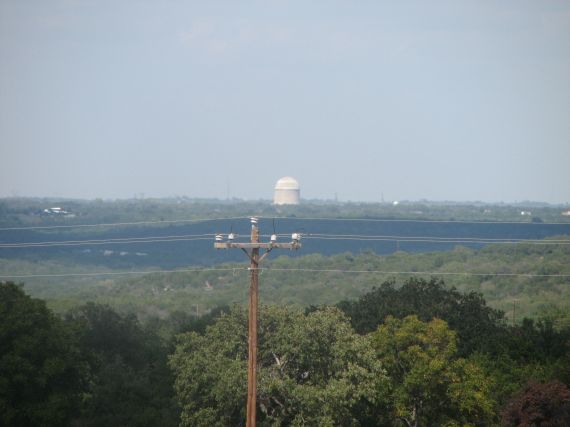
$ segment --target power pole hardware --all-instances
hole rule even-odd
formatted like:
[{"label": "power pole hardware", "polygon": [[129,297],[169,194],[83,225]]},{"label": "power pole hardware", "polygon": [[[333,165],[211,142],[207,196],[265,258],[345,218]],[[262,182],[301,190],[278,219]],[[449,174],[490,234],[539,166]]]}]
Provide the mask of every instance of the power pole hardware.
[{"label": "power pole hardware", "polygon": [[[300,233],[293,233],[291,243],[277,243],[277,234],[272,234],[269,243],[260,243],[259,238],[258,219],[255,217],[251,217],[251,243],[240,243],[234,242],[235,237],[235,233],[230,233],[226,242],[221,234],[216,234],[214,246],[217,249],[242,249],[246,254],[250,260],[250,276],[251,280],[249,292],[248,323],[248,386],[246,427],[256,427],[256,394],[257,390],[256,383],[257,341],[258,307],[258,288],[259,264],[274,248],[296,250],[301,247],[300,241],[301,237]],[[265,253],[260,256],[259,249],[265,249]]]}]

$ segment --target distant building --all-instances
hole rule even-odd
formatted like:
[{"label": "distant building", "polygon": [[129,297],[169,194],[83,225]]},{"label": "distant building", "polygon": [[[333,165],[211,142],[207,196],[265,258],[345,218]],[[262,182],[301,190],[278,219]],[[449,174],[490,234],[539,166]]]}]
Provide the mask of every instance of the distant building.
[{"label": "distant building", "polygon": [[76,215],[60,207],[50,207],[52,208],[47,208],[42,210],[41,215],[58,216],[68,218],[74,218]]},{"label": "distant building", "polygon": [[46,214],[59,215],[64,215],[69,213],[60,207],[53,207],[51,208],[45,209],[42,211]]},{"label": "distant building", "polygon": [[563,216],[570,216],[570,210],[566,211],[564,211],[560,214]]},{"label": "distant building", "polygon": [[278,180],[275,186],[274,199],[274,205],[296,205],[300,203],[300,187],[298,182],[296,179],[287,176],[282,178]]}]

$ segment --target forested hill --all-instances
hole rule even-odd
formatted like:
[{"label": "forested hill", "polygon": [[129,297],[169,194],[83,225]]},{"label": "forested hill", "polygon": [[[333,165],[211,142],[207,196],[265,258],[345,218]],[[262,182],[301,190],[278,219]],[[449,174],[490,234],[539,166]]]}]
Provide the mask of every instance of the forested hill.
[{"label": "forested hill", "polygon": [[[566,245],[493,245],[477,250],[461,247],[446,252],[414,253],[400,252],[383,257],[370,251],[356,255],[345,253],[329,256],[317,254],[299,256],[295,258],[283,255],[276,258],[268,257],[261,275],[260,296],[263,303],[310,305],[331,304],[341,299],[356,298],[386,280],[394,280],[397,284],[410,277],[443,277],[449,286],[455,286],[461,290],[481,292],[492,306],[511,312],[514,299],[519,316],[539,314],[547,308],[557,307],[561,310],[569,310],[570,303],[570,246]],[[49,299],[52,306],[60,311],[88,300],[107,303],[122,311],[132,311],[144,316],[153,315],[191,308],[203,313],[216,306],[237,302],[245,304],[249,277],[243,258],[240,263],[215,265],[215,270],[168,272],[150,274],[116,275],[97,276],[45,277],[26,279],[26,288],[34,295]],[[87,267],[20,261],[3,261],[0,268],[40,273],[63,271],[80,272]]]},{"label": "forested hill", "polygon": [[[194,222],[146,224],[103,227],[28,229],[0,229],[0,258],[36,261],[54,260],[77,264],[98,265],[110,268],[143,268],[148,267],[173,268],[190,265],[212,265],[224,262],[243,260],[240,251],[216,251],[213,247],[213,234],[235,232],[241,240],[249,239],[249,222],[247,218]],[[295,217],[284,217],[276,219],[265,217],[259,222],[263,240],[268,240],[270,234],[277,232],[281,241],[288,241],[291,232],[300,231],[304,235],[302,251],[290,253],[292,257],[315,253],[330,255],[347,252],[356,254],[370,250],[378,254],[389,254],[397,251],[420,252],[450,250],[459,245],[478,249],[495,240],[540,239],[555,236],[570,235],[570,223],[451,221],[444,222],[440,221],[378,218],[327,218],[311,219]],[[212,217],[217,217],[221,214],[231,214],[231,210],[227,212],[218,212]]]},{"label": "forested hill", "polygon": [[[180,198],[156,200],[80,201],[41,199],[4,199],[0,201],[0,274],[4,280],[23,276],[28,290],[34,295],[49,299],[52,306],[63,309],[91,299],[140,312],[159,312],[190,305],[204,312],[217,305],[245,301],[247,276],[243,270],[244,256],[239,250],[217,250],[213,248],[214,233],[236,233],[240,241],[248,241],[250,229],[248,215],[259,214],[262,239],[268,240],[271,233],[279,233],[279,241],[289,241],[291,231],[303,232],[302,247],[299,251],[273,251],[265,267],[300,268],[297,272],[263,271],[262,298],[269,303],[321,304],[358,296],[384,280],[392,278],[399,280],[411,275],[442,275],[448,283],[461,289],[482,292],[493,306],[510,310],[514,299],[520,313],[534,315],[545,304],[567,305],[567,278],[548,275],[568,272],[568,242],[561,242],[570,236],[570,218],[561,214],[566,208],[559,206],[413,203],[381,204],[308,202],[298,206],[276,207],[267,202],[204,201]],[[206,267],[228,267],[223,263],[232,263],[230,271],[118,275],[114,273]],[[369,273],[308,272],[312,268],[330,270],[377,270]],[[81,276],[100,272],[112,273],[106,276]],[[546,239],[531,244],[519,239]],[[51,207],[61,208],[66,213],[52,213]],[[48,274],[56,277],[29,277]]]},{"label": "forested hill", "polygon": [[[266,200],[248,201],[240,200],[192,199],[185,197],[154,199],[150,198],[106,200],[99,199],[91,200],[53,198],[0,198],[0,228],[57,225],[94,224],[126,222],[187,220],[220,217],[244,217],[255,215],[271,218],[281,217],[374,218],[401,219],[537,222],[561,222],[570,223],[570,217],[560,214],[570,209],[569,205],[550,205],[542,203],[524,202],[511,204],[501,203],[495,204],[479,202],[466,203],[421,201],[417,202],[403,201],[396,204],[392,203],[336,202],[314,200],[304,201],[298,206],[276,206]],[[66,213],[58,214],[48,212],[53,206],[62,209]]]}]

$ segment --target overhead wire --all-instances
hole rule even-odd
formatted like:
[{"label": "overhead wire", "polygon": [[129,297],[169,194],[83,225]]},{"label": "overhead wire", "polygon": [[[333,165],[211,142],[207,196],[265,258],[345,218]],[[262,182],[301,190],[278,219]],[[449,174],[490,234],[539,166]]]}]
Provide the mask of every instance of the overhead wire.
[{"label": "overhead wire", "polygon": [[[378,222],[395,222],[418,223],[448,223],[471,224],[506,224],[529,225],[570,225],[570,222],[534,222],[512,221],[486,221],[464,220],[440,220],[418,219],[355,218],[348,217],[344,218],[326,217],[310,217],[294,216],[268,217],[258,216],[258,218],[267,220],[272,219],[301,221],[299,220],[316,221],[337,221]],[[186,223],[196,223],[214,221],[230,221],[250,218],[250,216],[238,216],[234,217],[204,218],[191,219],[157,220],[126,222],[85,224],[51,225],[12,227],[6,227],[0,228],[1,231],[48,229],[61,229],[84,228],[109,227],[134,226],[147,225]]]},{"label": "overhead wire", "polygon": [[448,276],[452,275],[457,276],[490,276],[523,277],[570,277],[570,274],[555,274],[513,273],[483,272],[440,272],[418,271],[395,271],[373,270],[357,270],[335,269],[320,269],[298,268],[277,268],[268,267],[259,269],[261,270],[287,272],[306,272],[329,273],[354,274],[373,274],[396,275],[420,275],[443,276]]},{"label": "overhead wire", "polygon": [[[445,276],[474,276],[519,277],[542,278],[569,278],[570,274],[560,273],[541,274],[527,273],[474,272],[449,272],[419,271],[408,271],[364,270],[330,269],[294,268],[282,268],[265,267],[257,269],[260,271],[277,272],[298,272],[321,273],[354,274],[404,275]],[[211,271],[250,271],[252,268],[238,267],[229,267],[225,268],[196,268],[190,269],[156,270],[105,272],[69,273],[23,274],[4,274],[0,273],[0,277],[5,278],[15,278],[19,279],[26,278],[72,277],[108,276],[129,275],[163,274],[178,273],[204,272]]]},{"label": "overhead wire", "polygon": [[233,271],[246,270],[243,268],[195,268],[193,269],[158,270],[129,271],[111,272],[97,272],[75,273],[62,273],[30,274],[24,274],[6,275],[0,273],[0,277],[15,279],[32,278],[79,277],[107,276],[130,275],[166,274],[173,273],[187,273],[196,272],[219,271]]},{"label": "overhead wire", "polygon": [[273,218],[281,220],[292,220],[296,221],[300,220],[315,221],[345,221],[368,222],[395,222],[418,223],[447,223],[470,224],[509,224],[532,225],[570,225],[570,222],[536,222],[528,221],[530,222],[516,221],[486,221],[464,220],[439,220],[419,219],[369,218],[354,218],[316,217],[297,217],[284,216],[280,217],[258,217],[262,219],[268,219]]},{"label": "overhead wire", "polygon": [[[501,238],[471,237],[460,237],[448,236],[444,237],[430,236],[377,235],[340,234],[322,233],[306,233],[302,238],[310,240],[338,240],[361,241],[391,241],[424,243],[463,243],[486,244],[512,244],[561,245],[570,245],[570,239],[557,239],[553,238],[541,239]],[[65,246],[144,243],[201,240],[208,240],[216,235],[212,232],[192,235],[187,234],[177,235],[133,237],[98,239],[29,242],[8,242],[0,243],[0,248],[16,248],[39,247]],[[277,237],[289,237],[290,233],[277,233]],[[236,239],[249,237],[232,233]],[[272,237],[268,234],[261,234],[260,237]]]},{"label": "overhead wire", "polygon": [[[459,240],[467,239],[468,240],[500,241],[541,241],[545,239],[534,239],[512,238],[497,238],[475,237],[468,237],[464,236],[460,237],[456,237],[418,236],[406,236],[384,235],[370,235],[348,234],[319,233],[310,233],[306,235],[306,237],[315,238],[323,237],[340,238],[385,238],[402,239],[406,238],[417,239],[425,239],[423,238],[432,239]],[[552,239],[559,241],[566,241],[570,242],[570,238],[566,239]]]},{"label": "overhead wire", "polygon": [[198,223],[203,222],[231,220],[245,219],[250,218],[247,216],[240,216],[236,217],[209,218],[191,219],[167,220],[152,220],[148,221],[126,222],[108,223],[86,224],[78,224],[42,226],[7,227],[0,228],[0,231],[24,230],[45,229],[60,229],[83,228],[110,227],[123,226],[130,226],[149,225],[164,224],[187,223]]},{"label": "overhead wire", "polygon": [[[549,245],[557,244],[564,245],[570,244],[570,239],[550,239],[546,240],[530,239],[503,238],[455,237],[370,235],[342,234],[306,233],[303,238],[310,239],[368,241],[390,241],[413,242],[448,243],[511,244],[515,243]],[[63,246],[120,244],[152,243],[180,241],[209,240],[215,235],[214,234],[180,235],[100,239],[36,242],[0,243],[0,248],[17,248]],[[264,268],[263,270],[309,272],[323,272],[349,274],[363,274],[367,273],[391,275],[405,274],[410,275],[433,275],[510,276],[539,277],[570,277],[570,274],[491,273],[392,271],[368,270],[316,269],[293,269]],[[105,275],[168,273],[204,271],[221,271],[236,270],[236,268],[209,268],[207,269],[196,269],[140,271],[83,273],[41,274],[15,275],[0,275],[0,277],[23,278],[46,277],[98,276]],[[355,218],[275,217],[276,219],[349,221],[400,222],[426,222],[488,224],[532,224],[555,225],[559,224],[570,225],[570,223],[533,223],[493,221],[410,220]],[[160,224],[243,219],[250,217],[231,217],[225,218],[182,220],[129,222],[118,223],[51,226],[0,228],[0,231],[13,230],[88,227],[99,227]],[[279,233],[278,236],[289,236],[289,234]]]},{"label": "overhead wire", "polygon": [[200,235],[190,235],[168,236],[141,237],[137,238],[121,238],[107,239],[91,240],[61,241],[39,242],[4,243],[0,243],[0,249],[5,248],[38,248],[45,247],[68,246],[98,245],[117,244],[155,243],[179,241],[211,240],[214,235],[212,234],[204,234]]},{"label": "overhead wire", "polygon": [[316,234],[307,234],[303,239],[324,240],[338,240],[361,241],[386,241],[438,243],[465,243],[488,244],[526,244],[549,245],[557,244],[570,245],[570,239],[529,239],[507,238],[489,238],[467,237],[446,237],[424,236],[380,236],[358,235],[338,235]]},{"label": "overhead wire", "polygon": [[[345,237],[305,236],[304,240],[337,240],[360,241],[380,241],[420,243],[438,243],[443,244],[456,243],[477,244],[481,245],[488,244],[495,244],[540,245],[544,246],[561,245],[570,245],[570,240],[557,240],[545,239],[547,240],[507,239],[499,240],[497,239],[491,240],[475,238],[471,239],[455,238],[448,238],[411,237],[403,236],[375,237]],[[185,241],[189,241],[212,240],[213,234],[211,235],[188,235],[140,238],[124,238],[93,240],[34,242],[0,243],[0,249],[40,248],[49,247],[78,246],[103,245],[117,244],[158,243]]]}]

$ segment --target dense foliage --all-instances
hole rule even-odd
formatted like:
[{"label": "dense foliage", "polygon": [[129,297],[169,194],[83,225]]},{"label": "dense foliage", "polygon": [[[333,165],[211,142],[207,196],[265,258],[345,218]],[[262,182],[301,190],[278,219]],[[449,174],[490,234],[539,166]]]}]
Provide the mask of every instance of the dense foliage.
[{"label": "dense foliage", "polygon": [[[354,410],[373,401],[374,390],[383,382],[384,375],[380,365],[375,358],[368,338],[355,334],[345,317],[337,309],[329,308],[306,315],[298,309],[274,306],[262,308],[260,315],[258,369],[260,425],[355,425],[358,417]],[[247,377],[247,312],[236,305],[228,315],[222,317],[202,335],[191,333],[179,337],[178,344],[170,363],[176,374],[176,390],[183,408],[182,425],[193,426],[210,426],[243,425]]]},{"label": "dense foliage", "polygon": [[[482,294],[490,306],[509,313],[509,320],[519,324],[523,317],[553,317],[556,324],[570,324],[570,245],[524,245],[497,245],[475,250],[458,247],[454,251],[413,254],[400,252],[389,256],[380,256],[371,252],[364,252],[357,255],[345,253],[328,257],[315,254],[292,258],[284,256],[267,259],[263,266],[261,293],[262,301],[270,304],[331,305],[341,300],[357,298],[388,280],[394,281],[396,288],[403,286],[405,275],[390,272],[407,271],[417,272],[414,277],[428,279],[439,274],[445,277],[446,285],[456,287],[459,292]],[[141,318],[160,316],[165,312],[184,311],[191,307],[202,314],[220,305],[247,302],[248,276],[244,263],[218,265],[219,271],[183,271],[175,273],[166,272],[142,275],[77,276],[62,278],[27,279],[26,288],[32,295],[46,299],[50,307],[61,313],[86,301],[93,301],[111,306],[120,312],[136,312]],[[0,271],[10,271],[16,274],[56,274],[62,271],[73,273],[101,271],[99,267],[38,262],[0,260]],[[527,273],[552,275],[547,277],[533,277]],[[101,267],[103,271],[115,272]]]},{"label": "dense foliage", "polygon": [[[358,299],[341,301],[337,307],[325,306],[303,309],[290,306],[264,306],[261,311],[258,387],[258,425],[348,425],[360,426],[499,425],[515,426],[536,416],[553,421],[527,425],[565,425],[568,401],[566,388],[570,383],[570,327],[558,320],[569,313],[550,311],[546,316],[512,325],[501,312],[488,307],[480,294],[466,293],[445,286],[442,281],[411,278],[399,286],[392,282],[384,283]],[[198,319],[193,309],[162,313],[160,317],[145,315],[143,322],[132,314],[117,312],[108,306],[92,303],[76,306],[60,318],[52,314],[43,301],[28,297],[21,287],[9,282],[0,284],[0,424],[9,426],[80,425],[84,426],[217,425],[242,425],[245,416],[247,327],[246,311],[240,306],[218,309]]]},{"label": "dense foliage", "polygon": [[529,385],[511,400],[503,411],[502,425],[506,427],[524,427],[528,426],[545,427],[558,427],[570,425],[570,389],[563,384],[557,381],[543,384],[535,383]]},{"label": "dense foliage", "polygon": [[[351,329],[347,319],[339,311],[329,308],[303,313],[295,309],[279,307],[264,307],[261,313],[259,368],[258,378],[259,390],[260,425],[393,425],[392,421],[403,420],[409,427],[437,421],[438,425],[471,422],[485,423],[493,421],[494,404],[489,392],[491,381],[476,364],[455,356],[456,337],[444,321],[436,319],[425,323],[412,316],[399,320],[390,317],[375,333],[360,336]],[[242,425],[244,415],[247,353],[246,348],[247,318],[243,309],[236,307],[228,315],[221,318],[202,335],[192,333],[180,336],[176,351],[170,362],[176,373],[176,391],[183,409],[182,426]]]},{"label": "dense foliage", "polygon": [[377,352],[379,361],[386,370],[389,380],[389,386],[383,400],[388,411],[378,411],[379,425],[392,425],[402,420],[408,427],[416,427],[422,425],[489,425],[493,423],[493,408],[495,403],[492,398],[490,392],[493,382],[475,362],[456,357],[456,334],[450,329],[445,321],[435,318],[428,322],[423,322],[413,315],[400,319],[388,316],[376,332],[372,333],[373,346]]},{"label": "dense foliage", "polygon": [[422,321],[428,321],[434,318],[444,319],[458,334],[460,345],[460,354],[464,355],[471,354],[474,350],[485,351],[495,350],[500,343],[492,341],[489,337],[496,337],[500,335],[503,313],[487,306],[481,294],[474,292],[462,293],[453,288],[447,289],[442,280],[432,279],[428,281],[421,279],[411,278],[398,289],[393,281],[383,283],[381,286],[364,295],[356,301],[343,301],[337,305],[350,317],[353,327],[360,333],[365,333],[374,330],[388,315],[400,318],[410,315],[417,315]]},{"label": "dense foliage", "polygon": [[0,282],[0,424],[7,426],[62,426],[71,424],[85,426],[146,426],[155,425],[174,426],[178,424],[178,409],[173,398],[173,377],[165,362],[170,348],[155,331],[146,330],[134,316],[121,316],[108,307],[89,303],[74,310],[61,319],[53,315],[42,300],[34,299],[26,295],[20,285]]},{"label": "dense foliage", "polygon": [[158,335],[144,329],[134,315],[121,316],[107,306],[88,303],[69,312],[66,316],[66,320],[74,329],[78,338],[79,348],[88,361],[90,381],[84,395],[78,422],[86,426],[130,425],[135,426],[152,425],[173,426],[177,425],[177,409],[172,397],[172,378],[166,366],[166,360],[169,348]]},{"label": "dense foliage", "polygon": [[82,356],[72,333],[61,320],[57,318],[47,309],[44,301],[31,298],[23,292],[22,287],[10,282],[0,283],[0,424],[7,426],[61,426],[69,422],[78,404],[86,372],[82,363]]}]

